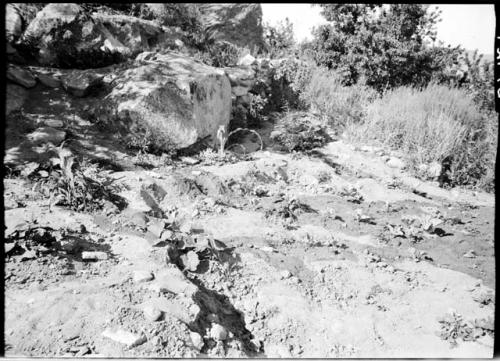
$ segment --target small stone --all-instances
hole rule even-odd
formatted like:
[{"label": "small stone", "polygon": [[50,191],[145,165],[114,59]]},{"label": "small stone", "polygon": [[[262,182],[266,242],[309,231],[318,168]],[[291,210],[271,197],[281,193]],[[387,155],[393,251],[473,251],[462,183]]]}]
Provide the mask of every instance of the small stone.
[{"label": "small stone", "polygon": [[298,277],[294,276],[290,278],[290,281],[295,284],[299,284],[301,281]]},{"label": "small stone", "polygon": [[188,157],[186,156],[184,157],[180,157],[180,160],[184,163],[188,164],[189,165],[194,165],[200,162],[201,161],[192,157]]},{"label": "small stone", "polygon": [[137,334],[120,329],[115,330],[108,328],[102,334],[103,337],[109,338],[114,341],[127,345],[128,347],[132,347],[140,345],[147,341],[146,336],[141,334]]},{"label": "small stone", "polygon": [[174,233],[170,230],[163,230],[163,231],[160,238],[162,242],[163,241],[167,241],[172,239],[174,235]]},{"label": "small stone", "polygon": [[228,336],[228,332],[224,327],[220,325],[215,323],[212,327],[210,331],[210,337],[218,341],[222,341],[226,340]]},{"label": "small stone", "polygon": [[141,283],[150,281],[154,279],[154,277],[152,273],[148,271],[142,270],[138,270],[133,272],[133,279],[135,283]]},{"label": "small stone", "polygon": [[257,63],[257,62],[256,58],[249,54],[247,54],[238,60],[237,65],[240,66],[251,66]]},{"label": "small stone", "polygon": [[440,164],[437,162],[431,162],[433,163],[429,164],[427,171],[428,176],[432,178],[436,178],[440,176],[442,169],[441,164]]},{"label": "small stone", "polygon": [[98,251],[92,252],[88,252],[84,251],[86,252],[82,252],[82,260],[87,260],[85,261],[94,260],[106,260],[109,258],[108,257],[107,253]]},{"label": "small stone", "polygon": [[280,275],[281,279],[287,279],[291,277],[292,276],[291,272],[287,270],[284,270],[280,272]]},{"label": "small stone", "polygon": [[148,305],[144,307],[143,312],[146,319],[153,322],[157,321],[161,319],[163,315],[162,311],[155,307],[150,305]]},{"label": "small stone", "polygon": [[161,219],[150,218],[149,221],[147,228],[148,231],[157,237],[160,238],[163,231],[165,227],[165,221]]},{"label": "small stone", "polygon": [[199,333],[195,332],[190,332],[190,338],[193,345],[197,350],[201,350],[203,348],[204,344],[203,338],[202,337]]},{"label": "small stone", "polygon": [[60,128],[64,126],[64,122],[62,120],[56,119],[48,119],[43,121],[44,125],[49,127],[56,128]]},{"label": "small stone", "polygon": [[183,262],[185,267],[190,271],[195,272],[197,269],[200,262],[199,258],[196,252],[192,251],[189,251],[186,255],[182,257]]},{"label": "small stone", "polygon": [[202,172],[198,170],[193,170],[192,173],[193,175],[197,176],[201,175]]},{"label": "small stone", "polygon": [[27,251],[20,256],[20,259],[21,261],[34,259],[36,258],[36,254],[35,251],[31,250]]},{"label": "small stone", "polygon": [[474,250],[469,250],[468,252],[463,255],[463,257],[468,258],[476,258],[476,255]]},{"label": "small stone", "polygon": [[401,169],[405,168],[406,164],[400,159],[396,157],[390,157],[386,163],[389,167],[397,169]]}]

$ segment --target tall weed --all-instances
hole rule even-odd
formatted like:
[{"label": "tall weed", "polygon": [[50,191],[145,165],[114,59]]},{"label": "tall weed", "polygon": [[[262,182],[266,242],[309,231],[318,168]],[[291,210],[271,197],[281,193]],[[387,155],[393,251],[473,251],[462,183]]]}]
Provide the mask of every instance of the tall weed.
[{"label": "tall weed", "polygon": [[400,87],[388,92],[368,106],[365,120],[362,124],[349,126],[347,130],[347,136],[354,141],[373,143],[400,150],[408,155],[408,161],[415,170],[420,163],[440,162],[447,157],[452,157],[451,177],[453,185],[480,185],[485,176],[492,177],[491,171],[494,167],[496,134],[493,134],[493,121],[479,112],[473,101],[464,90],[432,84],[423,89]]},{"label": "tall weed", "polygon": [[340,129],[349,124],[362,122],[366,112],[366,106],[378,95],[375,91],[367,87],[360,85],[344,86],[338,74],[325,68],[316,68],[312,73],[309,81],[301,93],[301,99],[311,107],[311,111],[318,113],[332,129]]}]

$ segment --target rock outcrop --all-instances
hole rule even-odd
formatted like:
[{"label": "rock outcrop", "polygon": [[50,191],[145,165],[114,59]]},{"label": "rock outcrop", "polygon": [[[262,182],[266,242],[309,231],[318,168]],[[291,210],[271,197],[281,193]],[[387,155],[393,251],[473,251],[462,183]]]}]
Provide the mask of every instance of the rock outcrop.
[{"label": "rock outcrop", "polygon": [[100,119],[128,129],[141,129],[148,130],[156,136],[164,140],[164,147],[184,148],[193,144],[198,140],[210,136],[214,141],[219,126],[228,126],[231,107],[231,88],[230,83],[223,70],[205,65],[189,57],[172,52],[163,54],[147,52],[139,54],[133,66],[117,75],[112,90],[106,97],[104,103],[98,110]]},{"label": "rock outcrop", "polygon": [[38,49],[35,56],[39,63],[43,65],[53,65],[62,67],[95,68],[109,65],[137,55],[138,53],[159,48],[174,47],[179,35],[173,30],[165,29],[156,22],[121,14],[109,14],[101,12],[90,13],[77,4],[71,3],[50,3],[39,12],[23,34],[23,41],[34,41]]},{"label": "rock outcrop", "polygon": [[200,4],[199,9],[202,15],[201,22],[213,32],[215,40],[225,40],[241,47],[248,47],[251,49],[255,47],[259,48],[263,46],[262,8],[260,4],[250,3],[226,3],[222,4]]}]

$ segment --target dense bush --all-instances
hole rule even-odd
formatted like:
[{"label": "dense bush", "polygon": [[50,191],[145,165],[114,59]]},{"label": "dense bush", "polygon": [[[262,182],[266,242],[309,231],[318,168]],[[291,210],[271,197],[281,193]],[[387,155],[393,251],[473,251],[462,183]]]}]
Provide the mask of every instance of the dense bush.
[{"label": "dense bush", "polygon": [[422,163],[441,162],[448,157],[452,158],[451,175],[451,185],[484,185],[491,182],[491,172],[494,168],[496,134],[491,131],[493,122],[482,114],[467,93],[463,90],[433,84],[423,89],[401,87],[388,92],[381,98],[375,100],[368,106],[365,120],[361,125],[349,126],[347,133],[352,140],[379,144],[403,151],[407,156],[411,166],[415,169]]},{"label": "dense bush", "polygon": [[283,149],[289,152],[296,151],[303,151],[308,150],[325,145],[330,139],[328,134],[326,128],[319,119],[306,112],[286,112],[282,118],[278,120],[273,132],[271,134],[271,138]]},{"label": "dense bush", "polygon": [[[431,79],[434,73],[442,71],[447,65],[453,54],[445,48],[430,46],[430,41],[435,40],[435,26],[439,19],[438,11],[428,11],[428,5],[406,4],[377,5],[371,4],[321,4],[323,14],[330,24],[320,26],[315,29],[313,42],[310,48],[317,63],[339,72],[345,85],[364,83],[380,91],[395,87],[407,85],[426,85]],[[448,57],[446,61],[436,62],[435,58]]]}]

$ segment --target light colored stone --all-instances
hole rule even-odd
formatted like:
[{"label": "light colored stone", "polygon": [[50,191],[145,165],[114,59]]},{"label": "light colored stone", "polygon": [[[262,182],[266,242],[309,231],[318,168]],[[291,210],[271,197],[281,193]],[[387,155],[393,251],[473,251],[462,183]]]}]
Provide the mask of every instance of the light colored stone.
[{"label": "light colored stone", "polygon": [[441,164],[440,164],[437,162],[433,162],[431,163],[430,163],[427,170],[428,176],[432,178],[436,178],[440,176],[442,169]]},{"label": "light colored stone", "polygon": [[195,332],[190,332],[190,338],[193,345],[197,350],[201,350],[203,348],[204,344],[203,338],[199,333]]},{"label": "light colored stone", "polygon": [[103,337],[109,338],[114,341],[124,344],[131,348],[142,344],[147,341],[146,336],[142,334],[138,334],[123,330],[124,329],[115,329],[107,328],[102,334]]},{"label": "light colored stone", "polygon": [[256,58],[251,55],[252,54],[247,54],[238,60],[237,65],[240,66],[251,66],[257,63]]},{"label": "light colored stone", "polygon": [[137,270],[133,272],[133,279],[135,283],[139,283],[146,282],[153,280],[154,278],[153,274],[149,271],[143,270]]},{"label": "light colored stone", "polygon": [[159,309],[155,307],[150,305],[146,305],[143,309],[144,316],[145,316],[147,320],[154,322],[159,320],[162,318],[163,314],[163,312],[159,310]]},{"label": "light colored stone", "polygon": [[400,159],[396,157],[390,157],[386,163],[389,167],[397,169],[404,169],[406,166],[405,162]]},{"label": "light colored stone", "polygon": [[101,85],[103,80],[104,76],[96,73],[90,70],[86,71],[81,71],[75,70],[70,73],[62,77],[61,81],[64,89],[69,93],[75,96],[79,97],[83,97],[87,96],[90,92]]},{"label": "light colored stone", "polygon": [[228,336],[228,332],[225,327],[216,323],[214,323],[211,328],[210,331],[210,337],[217,341],[222,341],[226,340]]},{"label": "light colored stone", "polygon": [[64,122],[62,120],[56,119],[44,119],[43,122],[45,126],[53,128],[60,128],[64,126]]},{"label": "light colored stone", "polygon": [[86,251],[82,252],[82,260],[88,261],[89,260],[107,260],[108,258],[108,254],[104,252],[97,251],[87,252],[89,251]]},{"label": "light colored stone", "polygon": [[26,136],[28,140],[29,140],[35,144],[51,143],[57,146],[64,140],[66,136],[66,132],[49,127],[41,127]]},{"label": "light colored stone", "polygon": [[170,292],[176,294],[182,293],[188,296],[192,296],[197,292],[198,288],[186,278],[186,276],[177,268],[172,267],[165,270],[157,274],[155,284],[159,286],[160,291],[166,292]]}]

